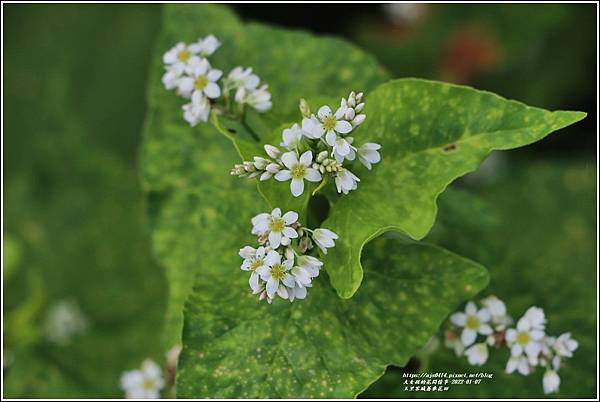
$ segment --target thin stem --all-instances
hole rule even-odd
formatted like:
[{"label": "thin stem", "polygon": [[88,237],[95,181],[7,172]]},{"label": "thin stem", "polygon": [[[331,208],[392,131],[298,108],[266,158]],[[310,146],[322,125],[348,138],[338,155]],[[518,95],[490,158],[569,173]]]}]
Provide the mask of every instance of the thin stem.
[{"label": "thin stem", "polygon": [[247,130],[255,141],[260,142],[260,138],[248,124],[246,120],[246,116],[245,109],[242,114],[241,121],[242,126]]}]

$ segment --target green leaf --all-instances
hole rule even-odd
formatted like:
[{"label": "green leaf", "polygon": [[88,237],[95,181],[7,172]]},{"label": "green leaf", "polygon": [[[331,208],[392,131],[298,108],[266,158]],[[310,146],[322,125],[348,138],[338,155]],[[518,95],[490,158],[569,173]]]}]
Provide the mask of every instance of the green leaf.
[{"label": "green leaf", "polygon": [[497,95],[467,87],[416,79],[402,79],[383,84],[367,95],[365,111],[368,118],[355,137],[359,141],[377,142],[382,145],[382,162],[369,171],[357,171],[361,180],[358,190],[339,200],[323,225],[341,236],[334,249],[326,256],[325,261],[332,283],[341,297],[348,298],[354,294],[362,281],[363,273],[360,263],[361,250],[365,243],[387,230],[400,230],[415,239],[420,239],[427,234],[435,220],[437,196],[455,179],[477,168],[490,151],[515,148],[535,142],[550,133],[582,119],[586,114],[582,112],[559,111],[551,112],[505,99]]},{"label": "green leaf", "polygon": [[[226,180],[234,180],[231,192],[220,194],[224,202],[235,202],[237,191],[256,185],[251,181],[227,177],[232,165],[240,162],[240,156],[250,159],[254,156],[263,154],[262,143],[272,140],[275,129],[285,122],[299,120],[298,103],[301,96],[310,99],[329,95],[337,99],[355,89],[367,90],[388,79],[388,75],[377,63],[374,58],[344,40],[326,36],[317,37],[306,32],[289,30],[254,23],[244,24],[226,7],[213,5],[166,5],[163,24],[150,76],[149,91],[149,108],[144,135],[142,155],[143,184],[157,210],[165,199],[175,191],[193,191],[222,186]],[[223,44],[210,59],[211,64],[227,73],[237,65],[250,66],[271,89],[274,108],[264,115],[248,112],[248,123],[261,137],[261,143],[254,142],[239,124],[222,120],[223,134],[234,142],[234,146],[228,141],[214,137],[217,131],[207,123],[191,129],[183,119],[181,105],[185,102],[174,93],[165,89],[160,81],[163,73],[162,54],[179,41],[192,42],[211,33],[218,37]],[[168,250],[164,250],[155,232],[155,248],[160,259],[169,267],[166,272],[170,288],[167,327],[167,343],[177,342],[180,334],[183,302],[191,289],[198,265],[178,265],[172,268]],[[302,209],[307,203],[308,193],[299,199],[292,199],[288,183],[271,182],[260,185],[260,190],[267,199],[270,207],[279,206],[285,209]],[[280,131],[274,144],[280,142]],[[235,145],[240,155],[235,155]],[[236,134],[227,130],[234,129]]]},{"label": "green leaf", "polygon": [[[442,321],[461,301],[474,295],[488,283],[487,272],[480,265],[433,246],[405,243],[399,240],[382,238],[372,244],[365,256],[367,275],[364,285],[351,301],[340,299],[322,277],[318,279],[305,300],[291,303],[279,299],[271,305],[260,303],[247,290],[247,277],[234,268],[240,261],[234,253],[221,255],[221,263],[226,269],[206,267],[186,305],[183,348],[178,371],[178,396],[187,398],[208,397],[243,397],[247,398],[270,397],[354,397],[380,376],[388,364],[404,365],[417,349],[423,346]],[[230,248],[228,243],[220,245],[223,250]]]}]

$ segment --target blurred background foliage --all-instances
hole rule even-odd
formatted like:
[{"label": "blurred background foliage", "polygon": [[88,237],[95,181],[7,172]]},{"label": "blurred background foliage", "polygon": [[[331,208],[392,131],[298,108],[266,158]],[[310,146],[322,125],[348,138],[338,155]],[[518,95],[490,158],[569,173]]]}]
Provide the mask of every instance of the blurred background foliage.
[{"label": "blurred background foliage", "polygon": [[[4,397],[119,397],[118,380],[121,371],[134,368],[147,356],[163,363],[165,348],[161,343],[166,291],[163,272],[151,256],[144,204],[138,180],[137,151],[145,108],[145,89],[150,57],[160,25],[160,5],[4,5],[4,69],[3,209]],[[427,239],[487,265],[493,279],[484,294],[492,293],[505,300],[516,319],[533,303],[546,309],[550,334],[571,331],[581,347],[561,371],[561,397],[592,397],[595,389],[596,346],[596,178],[596,25],[594,5],[462,5],[436,4],[386,9],[378,5],[243,5],[235,6],[242,17],[345,37],[371,52],[397,77],[415,76],[463,83],[546,108],[585,110],[589,115],[583,122],[522,150],[493,155],[479,171],[455,183],[458,190],[441,196],[439,222]],[[448,397],[542,397],[541,371],[528,377],[501,375],[508,353],[500,349],[483,369],[498,374],[490,385],[456,388]],[[402,370],[477,371],[441,347],[430,356],[419,356],[405,369],[392,368],[363,395],[374,397],[431,396],[403,393],[400,378]],[[87,321],[86,329],[63,343],[51,342],[47,328],[48,313],[64,300],[77,306]]]}]

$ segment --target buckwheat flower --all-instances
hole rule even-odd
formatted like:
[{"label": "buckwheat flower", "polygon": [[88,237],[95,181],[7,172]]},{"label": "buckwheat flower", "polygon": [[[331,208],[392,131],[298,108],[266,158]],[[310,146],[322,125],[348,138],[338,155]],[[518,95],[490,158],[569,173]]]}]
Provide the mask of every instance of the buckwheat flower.
[{"label": "buckwheat flower", "polygon": [[476,366],[481,366],[487,361],[488,357],[488,346],[484,343],[477,343],[467,349],[464,353],[468,360],[469,364]]},{"label": "buckwheat flower", "polygon": [[311,286],[309,285],[310,286],[301,287],[297,287],[297,286],[288,290],[288,299],[292,302],[296,299],[305,299],[307,295],[307,288]]},{"label": "buckwheat flower", "polygon": [[491,318],[489,311],[485,308],[478,310],[476,306],[473,302],[468,302],[465,308],[465,312],[458,312],[453,314],[450,319],[453,324],[459,327],[464,327],[464,328],[461,334],[461,340],[465,347],[473,344],[478,333],[484,335],[489,335],[492,333],[492,329],[488,323]]},{"label": "buckwheat flower", "polygon": [[44,324],[44,333],[49,341],[62,346],[68,345],[75,336],[84,333],[88,327],[88,319],[82,311],[76,301],[72,300],[60,300],[52,305],[48,311],[46,320]]},{"label": "buckwheat flower", "polygon": [[246,90],[253,90],[257,88],[260,82],[260,78],[256,75],[252,73],[252,68],[250,67],[244,69],[242,66],[237,66],[229,73],[227,79],[228,85],[232,88],[243,88]]},{"label": "buckwheat flower", "polygon": [[355,190],[360,179],[347,169],[343,168],[339,171],[338,171],[335,177],[335,182],[338,193],[348,194],[351,191]]},{"label": "buckwheat flower", "polygon": [[294,288],[296,281],[289,271],[293,268],[293,260],[286,259],[283,263],[281,254],[275,253],[278,255],[274,257],[273,264],[261,274],[261,278],[266,282],[266,292],[268,297],[273,299],[276,293],[283,299],[288,299],[288,288]]},{"label": "buckwheat flower", "polygon": [[356,152],[356,148],[351,145],[353,140],[352,137],[346,138],[339,136],[334,133],[329,132],[326,136],[326,143],[332,147],[332,155],[338,163],[342,163],[344,159],[353,160],[355,159]]},{"label": "buckwheat flower", "polygon": [[206,57],[211,55],[220,47],[221,43],[214,35],[211,34],[204,38],[199,38],[197,42],[189,46],[197,53],[202,56]]},{"label": "buckwheat flower", "polygon": [[307,255],[300,255],[297,260],[297,265],[305,269],[309,274],[313,278],[318,276],[321,268],[324,264],[320,260],[315,257]]},{"label": "buckwheat flower", "polygon": [[245,258],[240,268],[245,271],[250,271],[251,273],[249,280],[250,287],[254,292],[258,292],[259,288],[259,279],[261,274],[266,272],[272,264],[274,264],[279,254],[274,249],[267,252],[266,248],[262,246],[255,250],[255,251],[252,255],[249,251],[248,246],[241,249],[239,254],[244,258],[244,255],[250,258]]},{"label": "buckwheat flower", "polygon": [[296,152],[291,151],[285,153],[281,156],[281,160],[287,169],[279,171],[275,176],[275,179],[279,181],[286,181],[291,179],[290,187],[292,195],[296,197],[300,196],[304,190],[304,179],[313,182],[321,181],[322,177],[318,170],[311,167],[312,161],[312,151],[305,151],[298,160]]},{"label": "buckwheat flower", "polygon": [[196,126],[199,122],[207,122],[211,108],[210,101],[204,96],[200,92],[195,92],[192,97],[191,102],[182,106],[184,113],[184,118],[192,127]]},{"label": "buckwheat flower", "polygon": [[268,238],[269,244],[274,250],[282,244],[289,244],[290,238],[297,238],[298,234],[295,229],[289,226],[297,222],[298,214],[293,211],[288,211],[282,217],[280,208],[274,208],[271,214],[265,213],[260,214],[252,218],[253,229],[251,233],[260,235],[268,233]]},{"label": "buckwheat flower", "polygon": [[534,306],[528,309],[525,314],[523,318],[528,319],[530,327],[536,329],[540,330],[544,330],[546,321],[545,315],[543,309],[538,307]]},{"label": "buckwheat flower", "polygon": [[148,359],[142,363],[141,369],[137,370],[127,371],[122,374],[120,381],[121,387],[125,392],[127,399],[156,399],[160,398],[160,390],[165,386],[160,367],[153,361]]},{"label": "buckwheat flower", "polygon": [[312,236],[313,241],[314,241],[324,254],[327,254],[327,249],[335,247],[335,242],[339,237],[337,234],[330,230],[325,228],[318,228],[313,231]]},{"label": "buckwheat flower", "polygon": [[573,356],[573,352],[577,349],[578,343],[576,340],[571,338],[571,334],[568,332],[561,335],[553,342],[552,347],[556,352],[559,356],[564,357],[570,357],[569,358]]},{"label": "buckwheat flower", "polygon": [[250,91],[248,95],[245,100],[245,104],[246,103],[257,111],[262,113],[267,111],[272,107],[271,94],[268,89],[268,85],[263,85],[255,90]]},{"label": "buckwheat flower", "polygon": [[317,117],[321,123],[322,129],[326,135],[326,139],[331,137],[335,138],[336,133],[343,134],[347,134],[352,131],[352,125],[348,122],[344,120],[346,108],[342,107],[338,108],[334,114],[329,106],[325,105],[318,109]]},{"label": "buckwheat flower", "polygon": [[167,70],[162,77],[162,82],[167,90],[171,90],[177,88],[179,84],[179,80],[181,79],[185,69],[183,65],[174,65],[167,68]]},{"label": "buckwheat flower", "polygon": [[303,118],[302,123],[302,129],[303,133],[307,138],[314,139],[318,139],[322,137],[324,133],[321,122],[313,115]]},{"label": "buckwheat flower", "polygon": [[524,356],[511,356],[508,361],[505,369],[506,373],[510,374],[517,370],[521,374],[526,376],[531,372],[531,368],[528,359]]},{"label": "buckwheat flower", "polygon": [[512,323],[512,318],[507,315],[507,311],[504,302],[495,296],[491,295],[481,300],[481,303],[490,311],[492,318],[492,323],[495,329],[501,331],[505,329],[509,325]]},{"label": "buckwheat flower", "polygon": [[295,282],[296,282],[296,286],[301,287],[306,287],[310,285],[312,281],[312,278],[310,274],[305,268],[298,266],[294,266],[291,270],[290,272],[294,278]]},{"label": "buckwheat flower", "polygon": [[555,370],[547,370],[546,371],[543,377],[543,385],[544,393],[547,394],[558,392],[560,384],[560,378]]},{"label": "buckwheat flower", "polygon": [[194,58],[196,59],[190,61],[186,67],[186,73],[190,75],[180,79],[178,83],[178,92],[184,97],[188,98],[199,92],[200,96],[205,96],[212,99],[218,98],[222,92],[216,82],[222,75],[222,70],[212,69],[207,59]]},{"label": "buckwheat flower", "polygon": [[[542,347],[541,343],[544,337],[544,333],[543,329],[539,329],[539,317],[533,317],[535,318],[533,322],[529,319],[533,316],[528,316],[527,313],[517,322],[517,329],[511,328],[506,331],[506,340],[507,344],[511,349],[511,355],[514,357],[520,356],[525,352],[527,356],[533,359],[536,359],[540,352]],[[533,324],[537,324],[534,328]]]},{"label": "buckwheat flower", "polygon": [[282,140],[281,146],[283,146],[289,150],[293,150],[297,148],[303,136],[303,132],[299,125],[296,123],[289,128],[284,129],[282,133],[282,137],[283,141]]},{"label": "buckwheat flower", "polygon": [[374,143],[365,143],[358,149],[357,154],[358,152],[359,161],[366,167],[370,170],[372,169],[372,165],[380,162],[381,158],[379,151],[381,149],[381,145]]},{"label": "buckwheat flower", "polygon": [[180,42],[166,52],[163,56],[163,61],[167,68],[176,68],[182,72],[190,59],[197,53],[197,49],[192,46],[187,46],[184,42]]}]

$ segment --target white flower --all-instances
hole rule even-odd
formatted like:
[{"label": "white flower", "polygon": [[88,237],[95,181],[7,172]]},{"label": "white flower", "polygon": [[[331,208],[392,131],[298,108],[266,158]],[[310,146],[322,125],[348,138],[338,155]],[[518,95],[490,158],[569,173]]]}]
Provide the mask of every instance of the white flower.
[{"label": "white flower", "polygon": [[510,374],[517,370],[520,374],[524,375],[528,375],[531,371],[530,366],[528,359],[524,356],[511,356],[508,361],[505,369],[506,373]]},{"label": "white flower", "polygon": [[245,69],[240,66],[236,66],[228,75],[227,80],[229,85],[233,88],[243,88],[247,90],[253,90],[257,88],[260,82],[260,78],[256,75],[252,73],[252,69],[253,68],[249,67]]},{"label": "white flower", "polygon": [[140,370],[127,371],[122,374],[120,381],[121,387],[126,392],[126,398],[133,399],[157,399],[161,397],[159,391],[165,386],[160,367],[156,363],[148,359],[143,362]]},{"label": "white flower", "polygon": [[[506,331],[506,340],[507,344],[511,349],[511,356],[516,357],[522,355],[524,351],[530,359],[536,360],[542,348],[541,343],[544,337],[544,333],[543,329],[539,329],[539,311],[535,311],[534,315],[526,313],[517,323],[517,328],[515,329],[511,328]],[[529,308],[528,312],[532,310]],[[543,311],[541,313],[543,316]]]},{"label": "white flower", "polygon": [[324,133],[322,125],[318,119],[314,115],[310,115],[312,116],[303,118],[302,123],[302,130],[304,134],[307,138],[314,139],[318,139],[322,137]]},{"label": "white flower", "polygon": [[342,193],[347,194],[351,191],[357,189],[357,183],[360,182],[360,179],[347,169],[344,168],[335,175],[335,182],[338,193]]},{"label": "white flower", "polygon": [[269,245],[274,249],[278,248],[281,244],[285,245],[289,244],[291,238],[297,238],[298,234],[295,229],[289,226],[297,222],[298,215],[295,211],[288,211],[282,217],[280,208],[274,208],[271,214],[265,213],[260,214],[252,218],[253,229],[252,230],[252,234],[262,235],[268,232]]},{"label": "white flower", "polygon": [[179,64],[168,67],[167,70],[162,77],[162,81],[164,85],[167,90],[171,90],[178,87],[179,83],[185,69],[184,64]]},{"label": "white flower", "polygon": [[380,162],[381,158],[379,151],[381,145],[374,143],[364,143],[358,150],[358,156],[361,163],[370,170],[372,169],[372,164],[376,164],[376,163]]},{"label": "white flower", "polygon": [[296,152],[291,151],[283,154],[281,160],[288,169],[282,170],[275,175],[275,179],[279,181],[286,181],[291,179],[290,187],[292,195],[296,197],[300,196],[304,190],[304,179],[312,182],[316,182],[320,181],[322,177],[318,170],[311,167],[312,159],[312,151],[307,151],[302,154],[298,160]]},{"label": "white flower", "polygon": [[292,302],[296,299],[305,299],[307,294],[307,287],[311,287],[309,286],[311,285],[304,287],[299,287],[297,286],[288,290],[288,299]]},{"label": "white flower", "polygon": [[313,241],[314,241],[324,254],[327,254],[327,248],[331,248],[335,247],[335,242],[333,241],[339,238],[337,234],[330,230],[325,228],[318,228],[313,231],[312,236]]},{"label": "white flower", "polygon": [[218,98],[222,92],[216,82],[222,75],[222,70],[212,69],[207,59],[203,59],[195,57],[190,61],[186,67],[186,73],[190,75],[180,78],[178,84],[178,93],[184,97],[189,98],[198,92],[201,96],[205,96],[212,99]]},{"label": "white flower", "polygon": [[183,70],[192,57],[197,53],[197,49],[192,46],[187,46],[184,42],[180,42],[166,52],[163,56],[163,61],[167,68],[177,68],[178,71],[183,72]]},{"label": "white flower", "polygon": [[343,134],[347,134],[352,131],[352,125],[343,119],[347,108],[342,106],[337,109],[334,114],[328,105],[320,107],[317,113],[317,116],[321,124],[321,127],[326,136],[335,136],[336,133]]},{"label": "white flower", "polygon": [[560,378],[556,372],[552,370],[546,370],[543,379],[543,385],[544,393],[547,394],[559,391],[560,382]]},{"label": "white flower", "polygon": [[493,295],[491,295],[481,300],[481,303],[490,311],[492,318],[492,322],[497,330],[503,330],[512,323],[512,319],[509,315],[508,317],[506,307],[503,301]]},{"label": "white flower", "polygon": [[260,275],[266,272],[270,266],[274,264],[279,254],[274,249],[267,252],[266,248],[261,246],[252,253],[249,249],[255,250],[248,246],[247,246],[240,250],[239,254],[244,260],[240,268],[245,271],[250,271],[251,273],[249,280],[250,287],[256,294],[260,288],[259,281]]},{"label": "white flower", "polygon": [[450,318],[452,323],[459,327],[464,327],[464,328],[461,334],[461,340],[465,347],[466,347],[474,343],[478,332],[483,335],[490,335],[492,332],[492,328],[487,324],[491,318],[490,312],[486,308],[482,308],[478,312],[477,308],[473,302],[468,302],[464,313],[460,312],[454,313]]},{"label": "white flower", "polygon": [[545,315],[543,309],[533,306],[528,309],[525,314],[523,318],[526,318],[529,322],[530,327],[534,329],[543,330],[545,329],[545,325],[546,321]]},{"label": "white flower", "polygon": [[315,257],[307,255],[300,255],[297,260],[297,265],[305,269],[309,274],[313,278],[318,276],[321,268],[324,264],[320,260]]},{"label": "white flower", "polygon": [[289,295],[286,288],[294,288],[296,283],[294,278],[289,271],[293,268],[293,260],[287,259],[282,262],[281,259],[281,254],[275,253],[278,255],[274,257],[273,264],[261,274],[261,278],[266,282],[266,291],[268,298],[273,299],[276,293],[283,299],[287,299]]},{"label": "white flower", "polygon": [[552,346],[558,355],[562,357],[569,357],[569,358],[573,356],[573,351],[577,350],[578,344],[576,340],[571,338],[571,334],[568,332],[561,335],[554,341]]},{"label": "white flower", "polygon": [[73,337],[86,331],[88,327],[88,320],[76,302],[72,300],[60,300],[51,306],[48,311],[46,321],[44,325],[44,331],[49,341],[62,346],[69,344]]},{"label": "white flower", "polygon": [[268,90],[268,85],[263,85],[255,90],[254,90],[249,93],[245,100],[246,103],[259,112],[264,112],[268,110],[272,107],[271,94]]},{"label": "white flower", "polygon": [[488,346],[484,343],[477,343],[466,350],[464,353],[468,360],[469,364],[477,366],[481,366],[487,361],[488,357]]},{"label": "white flower", "polygon": [[204,96],[199,92],[195,92],[192,97],[191,102],[186,104],[182,106],[184,113],[184,118],[192,127],[196,126],[199,122],[207,122],[210,112],[211,108],[210,101]]},{"label": "white flower", "polygon": [[339,136],[332,132],[329,132],[326,136],[326,143],[332,147],[332,155],[338,163],[342,163],[344,159],[354,160],[356,155],[356,148],[351,145],[354,140],[350,137],[346,138]]},{"label": "white flower", "polygon": [[282,137],[283,141],[282,140],[281,146],[283,146],[289,150],[292,150],[297,148],[303,136],[303,132],[299,125],[295,123],[292,127],[284,129],[282,133]]},{"label": "white flower", "polygon": [[204,38],[199,38],[197,42],[191,45],[190,44],[190,48],[196,53],[206,57],[211,55],[220,47],[221,43],[214,35],[211,34]]}]

